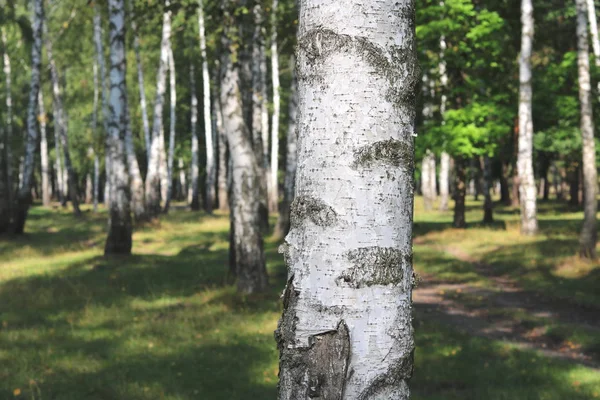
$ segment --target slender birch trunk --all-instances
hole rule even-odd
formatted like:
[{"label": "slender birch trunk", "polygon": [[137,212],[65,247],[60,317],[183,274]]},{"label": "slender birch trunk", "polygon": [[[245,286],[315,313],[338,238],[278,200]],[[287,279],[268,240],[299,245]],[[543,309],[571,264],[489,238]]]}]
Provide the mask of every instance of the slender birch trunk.
[{"label": "slender birch trunk", "polygon": [[434,183],[432,183],[432,176],[435,177],[435,156],[428,148],[424,157],[422,161],[421,182],[421,189],[423,197],[424,203],[424,208],[427,212],[433,208],[434,197],[434,193],[432,191],[432,187],[434,187]]},{"label": "slender birch trunk", "polygon": [[439,209],[442,211],[448,211],[450,192],[449,188],[450,174],[450,155],[445,152],[441,152],[440,169],[440,202]]},{"label": "slender birch trunk", "polygon": [[582,136],[583,156],[583,178],[584,196],[583,200],[584,212],[584,219],[580,237],[580,257],[588,259],[597,259],[596,249],[597,239],[597,197],[598,189],[595,142],[594,137],[594,128],[592,108],[590,75],[589,68],[589,54],[586,6],[586,0],[576,0],[577,18],[578,70],[579,96],[581,117],[580,122],[580,128]]},{"label": "slender birch trunk", "polygon": [[[53,102],[55,105],[55,123],[58,128],[59,137],[62,148],[65,169],[67,174],[66,179],[66,183],[68,186],[68,196],[71,201],[75,216],[81,216],[81,212],[79,208],[79,202],[77,194],[77,187],[75,173],[71,162],[67,129],[67,124],[60,85],[60,80],[55,62],[53,56],[53,44],[48,36],[45,41],[47,55],[50,68],[53,94]],[[62,182],[65,183],[65,177]]]},{"label": "slender birch trunk", "polygon": [[46,206],[50,205],[50,174],[48,153],[47,130],[47,116],[45,112],[43,96],[42,91],[40,87],[38,98],[38,106],[39,122],[41,137],[40,147],[42,186],[42,193],[43,205]]},{"label": "slender birch trunk", "polygon": [[[94,89],[93,102],[92,125],[92,132],[93,142],[96,143],[97,134],[98,116],[98,102],[99,98],[98,81],[98,70],[97,63],[98,62],[94,61],[93,66],[93,73]],[[93,207],[94,213],[98,211],[99,180],[99,158],[97,153],[94,149],[93,158],[94,167],[93,186]]]},{"label": "slender birch trunk", "polygon": [[466,184],[466,161],[461,157],[457,157],[455,160],[455,170],[454,197],[455,203],[453,221],[453,226],[456,228],[466,228],[465,210]]},{"label": "slender birch trunk", "polygon": [[265,291],[268,283],[266,271],[259,212],[260,202],[260,196],[259,185],[256,184],[259,172],[257,158],[253,150],[250,133],[244,119],[240,84],[240,77],[239,54],[235,54],[236,48],[235,43],[231,37],[231,31],[236,29],[239,23],[239,18],[235,16],[236,3],[231,0],[223,0],[224,20],[224,28],[221,65],[221,92],[220,97],[223,114],[228,117],[223,121],[228,140],[232,164],[232,172],[231,203],[233,239],[230,245],[235,253],[235,261],[238,291],[245,293],[251,293]]},{"label": "slender birch trunk", "polygon": [[[157,75],[157,84],[156,97],[154,105],[154,116],[152,129],[151,146],[151,156],[148,165],[148,171],[146,179],[146,210],[150,217],[155,217],[161,212],[161,180],[162,172],[161,161],[164,150],[163,110],[166,87],[166,74],[168,67],[171,30],[171,12],[166,8],[163,15],[163,22],[161,46],[160,59]],[[170,1],[166,1],[166,7]]]},{"label": "slender birch trunk", "polygon": [[124,143],[124,147],[126,155],[127,167],[129,173],[130,185],[131,209],[135,221],[144,221],[147,217],[145,210],[144,197],[144,184],[135,151],[128,104],[126,103],[125,115],[126,121]]},{"label": "slender birch trunk", "polygon": [[[55,153],[55,172],[57,188],[57,198],[62,206],[66,207],[65,190],[65,184],[63,180],[64,175],[62,162],[60,141],[59,136],[59,129],[58,124],[54,124],[54,131]],[[55,104],[52,105],[55,107]],[[56,113],[56,110],[53,111]]]},{"label": "slender birch trunk", "polygon": [[134,39],[134,50],[136,58],[136,62],[138,79],[138,83],[140,98],[140,105],[142,113],[142,122],[144,134],[147,162],[150,160],[151,146],[150,127],[147,109],[147,104],[145,90],[145,83],[141,58],[140,53],[140,43],[139,38],[132,0],[128,1],[131,25]]},{"label": "slender birch trunk", "polygon": [[[593,54],[594,52],[594,61],[596,67],[600,68],[600,40],[598,30],[597,20],[594,0],[586,0],[590,31],[591,31]],[[600,94],[600,80],[597,84],[598,93]]]},{"label": "slender birch trunk", "polygon": [[519,60],[520,81],[519,100],[519,146],[517,163],[519,180],[521,215],[521,232],[525,235],[535,235],[538,230],[536,199],[537,195],[533,167],[533,128],[532,115],[531,56],[534,32],[533,7],[531,0],[522,0],[521,9],[522,32],[521,39],[521,52]]},{"label": "slender birch trunk", "polygon": [[130,207],[130,189],[126,150],[128,115],[126,76],[126,64],[125,41],[126,30],[125,25],[125,9],[124,0],[109,0],[109,6],[110,30],[109,34],[110,52],[110,107],[108,136],[109,140],[109,150],[112,172],[110,176],[111,197],[110,204],[109,231],[105,246],[105,255],[116,254],[130,254],[132,246],[132,225]]},{"label": "slender birch trunk", "polygon": [[194,66],[193,63],[190,63],[190,74],[191,96],[191,163],[190,176],[191,194],[190,205],[192,210],[196,211],[200,210],[199,181],[199,142],[197,133],[198,115],[198,101],[196,93],[196,86]]},{"label": "slender birch trunk", "polygon": [[183,159],[180,157],[178,158],[179,180],[179,188],[178,197],[181,201],[185,199],[187,185],[186,176]]},{"label": "slender birch trunk", "polygon": [[176,75],[174,59],[172,48],[173,47],[169,46],[169,64],[170,98],[170,121],[169,144],[167,164],[167,187],[164,210],[166,214],[169,210],[173,194],[173,174],[174,152],[176,129]]},{"label": "slender birch trunk", "polygon": [[281,250],[285,254],[289,279],[284,295],[284,311],[276,333],[280,352],[279,399],[388,399],[405,400],[409,398],[408,381],[412,375],[414,347],[411,296],[414,279],[412,265],[412,239],[415,96],[418,73],[414,32],[414,3],[410,0],[360,2],[345,0],[330,2],[304,0],[301,7],[298,50],[299,108],[298,168],[296,182],[296,198],[292,206],[292,227]]},{"label": "slender birch trunk", "polygon": [[106,176],[104,202],[106,206],[109,206],[111,196],[110,193],[110,178],[111,172],[110,157],[108,149],[108,132],[109,128],[108,123],[109,118],[108,99],[108,90],[106,86],[106,70],[102,36],[101,17],[96,4],[94,10],[93,25],[94,23],[94,40],[98,65],[99,67],[99,80],[102,98],[102,117],[105,139],[105,172]]},{"label": "slender birch trunk", "polygon": [[6,195],[8,207],[6,215],[10,218],[14,204],[14,187],[12,173],[12,158],[11,143],[13,136],[13,118],[12,95],[12,90],[11,77],[12,73],[10,57],[8,53],[6,31],[5,27],[1,27],[1,36],[3,51],[3,70],[5,77],[5,86],[6,96],[5,100],[6,110],[6,124],[4,132],[4,140],[5,144],[4,148],[5,168],[5,175],[3,178],[5,179]]},{"label": "slender birch trunk", "polygon": [[294,199],[297,162],[297,141],[298,91],[298,83],[295,68],[295,60],[292,55],[291,64],[293,66],[290,99],[288,113],[288,128],[286,138],[286,169],[285,174],[283,199],[280,205],[279,216],[275,234],[278,237],[285,237],[289,231],[290,227],[290,207]]},{"label": "slender birch trunk", "polygon": [[44,15],[43,0],[34,0],[34,15],[32,29],[33,36],[32,53],[31,79],[28,108],[27,113],[27,134],[25,150],[23,177],[20,183],[16,213],[14,220],[14,231],[17,235],[23,233],[28,212],[31,201],[31,190],[37,143],[37,113],[38,95],[40,88],[40,76],[42,53],[42,47]]},{"label": "slender birch trunk", "polygon": [[271,143],[270,174],[269,211],[276,212],[278,208],[279,197],[278,190],[278,173],[279,139],[279,129],[280,109],[281,105],[280,94],[279,61],[278,46],[278,18],[277,14],[278,4],[278,0],[273,0],[271,14],[271,67],[272,79],[273,101],[273,112],[271,126]]},{"label": "slender birch trunk", "polygon": [[220,103],[220,99],[214,102],[215,123],[218,140],[219,165],[217,181],[218,191],[219,210],[224,211],[229,210],[228,182],[227,178],[228,174],[227,169],[228,169],[227,152],[228,146],[226,133],[223,127],[223,121]]},{"label": "slender birch trunk", "polygon": [[8,141],[4,129],[0,125],[0,235],[9,232],[11,228],[11,208],[8,199],[7,177],[6,176],[8,166],[5,159],[6,155],[5,151]]},{"label": "slender birch trunk", "polygon": [[493,215],[493,203],[491,195],[491,191],[493,183],[492,172],[492,165],[490,157],[486,155],[484,157],[483,164],[484,185],[483,189],[484,199],[484,216],[483,221],[486,225],[494,222]]},{"label": "slender birch trunk", "polygon": [[215,188],[217,171],[216,167],[214,138],[212,130],[211,109],[211,101],[210,81],[206,49],[205,26],[204,21],[203,0],[199,0],[199,32],[200,46],[202,61],[203,104],[206,156],[206,198],[205,207],[207,212],[211,213],[214,207],[216,194]]}]

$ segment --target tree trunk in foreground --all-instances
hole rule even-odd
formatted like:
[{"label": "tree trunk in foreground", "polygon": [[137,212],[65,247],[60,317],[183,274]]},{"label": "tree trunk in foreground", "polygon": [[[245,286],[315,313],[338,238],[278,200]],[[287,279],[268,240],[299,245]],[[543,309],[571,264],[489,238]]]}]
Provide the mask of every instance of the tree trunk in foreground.
[{"label": "tree trunk in foreground", "polygon": [[596,259],[597,227],[597,194],[598,188],[594,132],[589,65],[588,36],[585,0],[576,0],[577,16],[578,62],[578,74],[580,109],[580,130],[582,135],[583,155],[583,178],[584,196],[583,200],[584,212],[584,219],[580,237],[580,257],[588,259]]},{"label": "tree trunk in foreground", "polygon": [[25,155],[23,165],[23,177],[20,183],[18,195],[18,199],[14,221],[14,232],[21,235],[24,231],[24,228],[31,200],[31,187],[32,185],[38,129],[37,124],[37,113],[38,95],[40,88],[40,81],[41,59],[44,15],[43,0],[34,0],[34,15],[32,29],[33,37],[32,52],[31,80],[27,116],[27,135],[25,149]]},{"label": "tree trunk in foreground", "polygon": [[212,213],[214,207],[216,194],[215,188],[217,172],[215,158],[215,146],[213,142],[213,138],[211,112],[211,99],[210,82],[206,49],[205,27],[204,20],[203,0],[199,0],[199,27],[200,45],[202,60],[203,105],[203,112],[205,132],[206,160],[206,196],[205,207],[207,212]]},{"label": "tree trunk in foreground", "polygon": [[521,10],[522,33],[521,38],[521,51],[519,62],[520,87],[519,92],[519,127],[518,158],[517,163],[519,180],[521,217],[521,233],[525,235],[535,235],[538,230],[536,197],[537,197],[533,166],[533,133],[532,110],[532,85],[531,56],[534,32],[533,7],[531,0],[522,0]]},{"label": "tree trunk in foreground", "polygon": [[[150,217],[155,217],[159,215],[161,210],[160,202],[161,198],[161,160],[164,149],[164,139],[163,116],[164,100],[166,88],[166,73],[168,68],[169,58],[169,51],[171,31],[171,11],[165,10],[163,17],[162,37],[161,44],[160,60],[157,75],[157,84],[156,97],[154,105],[154,117],[152,129],[151,146],[151,156],[148,165],[148,171],[146,179],[146,211]],[[170,3],[166,1],[166,7]]]},{"label": "tree trunk in foreground", "polygon": [[105,255],[116,254],[130,254],[132,246],[132,226],[130,208],[130,189],[125,146],[128,117],[126,79],[125,34],[125,11],[124,0],[109,0],[110,32],[110,115],[108,136],[109,140],[109,150],[112,169],[110,177],[111,192],[108,235],[105,246]]},{"label": "tree trunk in foreground", "polygon": [[298,83],[294,65],[296,64],[293,56],[290,64],[293,66],[292,75],[291,92],[288,113],[288,129],[286,139],[286,169],[285,174],[283,199],[280,205],[278,222],[276,226],[275,236],[282,238],[288,234],[290,227],[290,208],[294,199],[297,162],[297,132],[298,98]]},{"label": "tree trunk in foreground", "polygon": [[223,42],[221,64],[221,102],[223,114],[227,116],[224,120],[224,127],[227,135],[232,163],[232,170],[231,207],[233,227],[233,249],[235,253],[236,270],[238,291],[245,293],[251,293],[265,291],[268,283],[266,271],[259,212],[260,200],[260,192],[258,183],[259,175],[257,158],[254,153],[248,128],[244,122],[240,84],[239,58],[229,36],[239,23],[235,16],[236,3],[231,0],[223,0],[223,8],[225,12]]},{"label": "tree trunk in foreground", "polygon": [[409,399],[408,381],[412,374],[414,348],[411,297],[413,283],[412,242],[415,94],[415,87],[419,80],[415,47],[414,4],[411,0],[360,2],[353,0],[331,2],[304,0],[301,7],[298,50],[299,114],[298,160],[296,198],[292,206],[291,229],[282,248],[289,268],[283,315],[276,332],[280,356],[279,400],[338,399]]}]

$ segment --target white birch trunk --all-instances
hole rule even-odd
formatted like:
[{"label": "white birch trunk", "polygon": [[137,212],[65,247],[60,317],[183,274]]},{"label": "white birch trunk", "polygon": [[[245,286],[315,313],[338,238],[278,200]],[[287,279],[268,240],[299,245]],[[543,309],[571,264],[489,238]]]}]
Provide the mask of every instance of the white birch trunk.
[{"label": "white birch trunk", "polygon": [[111,192],[109,219],[109,230],[104,251],[105,255],[116,254],[130,254],[132,246],[132,228],[130,208],[130,185],[127,165],[126,144],[128,117],[126,76],[125,29],[125,9],[124,0],[109,0],[109,6],[110,30],[109,34],[110,52],[110,106],[108,140],[111,166],[110,184]]},{"label": "white birch trunk", "polygon": [[125,112],[126,116],[126,121],[124,143],[124,149],[126,154],[127,168],[129,173],[130,185],[131,209],[135,221],[142,221],[146,219],[146,216],[144,200],[144,184],[135,151],[128,104],[126,102],[126,108]]},{"label": "white birch trunk", "polygon": [[54,131],[55,153],[55,173],[57,189],[57,197],[62,206],[66,206],[65,191],[65,184],[63,181],[64,173],[62,163],[61,151],[59,135],[59,128],[57,124],[54,124]]},{"label": "white birch trunk", "polygon": [[186,192],[187,186],[186,174],[185,172],[183,159],[181,157],[178,159],[179,179],[179,190],[178,194],[180,199],[185,199]]},{"label": "white birch trunk", "polygon": [[196,93],[196,86],[194,66],[193,63],[190,63],[190,74],[191,96],[191,157],[190,180],[190,186],[191,186],[189,203],[192,210],[196,211],[200,210],[199,181],[199,142],[197,133],[198,115],[198,101]]},{"label": "white birch trunk", "polygon": [[424,208],[427,212],[432,209],[435,196],[432,190],[436,182],[432,182],[432,177],[435,177],[435,156],[428,148],[424,157],[422,161],[421,182],[421,191],[423,196],[424,204]]},{"label": "white birch trunk", "polygon": [[269,209],[272,212],[276,212],[278,208],[279,195],[278,192],[278,166],[279,144],[279,139],[280,99],[279,55],[278,52],[278,18],[277,14],[278,4],[278,0],[273,0],[271,13],[271,66],[272,78],[273,100],[273,112],[271,126],[271,149],[270,176]]},{"label": "white birch trunk", "polygon": [[202,61],[203,104],[204,127],[206,152],[206,198],[205,207],[207,212],[211,213],[214,207],[216,194],[215,190],[216,176],[217,171],[215,160],[215,146],[213,142],[213,138],[211,114],[211,100],[210,81],[206,49],[205,26],[204,21],[203,0],[199,0],[199,32],[200,46]]},{"label": "white birch trunk", "polygon": [[239,59],[239,54],[234,53],[238,47],[233,45],[230,32],[238,28],[239,22],[235,15],[236,3],[231,0],[223,0],[224,20],[224,28],[221,64],[221,90],[220,97],[224,119],[224,127],[229,145],[232,175],[231,196],[232,239],[230,246],[235,255],[235,262],[238,291],[248,293],[264,291],[268,285],[265,263],[259,211],[260,203],[260,190],[257,182],[259,171],[257,158],[254,152],[249,131],[244,119],[243,113]]},{"label": "white birch trunk", "polygon": [[583,177],[584,197],[583,201],[584,211],[584,219],[580,237],[580,257],[588,259],[593,259],[597,258],[596,246],[597,242],[597,198],[598,188],[594,132],[589,65],[589,50],[586,11],[586,0],[576,0],[577,18],[578,68],[578,75],[580,110],[580,128],[582,136],[583,156]]},{"label": "white birch trunk", "polygon": [[[590,31],[591,31],[592,45],[594,55],[594,59],[596,67],[600,67],[600,41],[598,31],[597,20],[594,0],[586,0],[587,9]],[[598,87],[600,91],[600,82],[598,82]]]},{"label": "white birch trunk", "polygon": [[170,98],[170,121],[169,144],[167,164],[167,190],[165,200],[164,212],[167,213],[169,209],[173,193],[173,177],[174,152],[176,129],[176,73],[173,53],[171,45],[169,47],[169,64]]},{"label": "white birch trunk", "polygon": [[[98,114],[98,101],[99,97],[98,82],[98,71],[97,62],[94,60],[93,67],[94,93],[93,98],[92,128],[92,133],[93,141],[95,144],[97,136]],[[98,155],[95,150],[93,155],[94,165],[93,190],[93,209],[96,213],[98,209],[99,181],[99,159]]]},{"label": "white birch trunk", "polygon": [[441,152],[440,169],[440,204],[439,209],[443,211],[447,211],[449,207],[450,187],[449,181],[450,177],[450,155],[446,152]]},{"label": "white birch trunk", "polygon": [[[154,113],[152,129],[151,146],[151,156],[148,165],[148,171],[146,179],[146,210],[150,217],[155,217],[160,213],[161,209],[160,203],[161,197],[161,178],[163,174],[164,135],[163,120],[163,114],[164,100],[166,88],[166,74],[168,67],[171,30],[171,11],[165,10],[163,17],[163,21],[161,45],[160,60],[157,75],[157,83],[156,98],[154,104]],[[170,3],[166,1],[166,7]]]},{"label": "white birch trunk", "polygon": [[295,68],[295,59],[292,55],[291,61],[292,69],[292,75],[291,92],[288,113],[288,128],[286,138],[286,169],[285,174],[283,199],[280,206],[278,222],[276,232],[276,237],[285,237],[289,231],[290,227],[290,207],[294,199],[296,172],[297,166],[297,131],[298,97],[298,85]]},{"label": "white birch trunk", "polygon": [[59,139],[61,144],[64,162],[64,169],[67,175],[63,177],[63,184],[66,184],[68,187],[65,193],[70,198],[75,216],[80,216],[81,212],[79,208],[79,202],[77,194],[77,189],[75,175],[70,158],[67,122],[63,105],[62,96],[60,85],[60,80],[55,62],[53,56],[53,47],[50,38],[46,36],[45,44],[51,75],[53,97],[53,101],[55,112],[55,122]]},{"label": "white birch trunk", "polygon": [[228,177],[227,168],[228,164],[227,159],[227,138],[226,133],[223,127],[223,121],[220,103],[220,99],[214,102],[215,122],[218,139],[219,167],[217,180],[218,192],[219,210],[224,211],[229,210],[228,188],[227,175]]},{"label": "white birch trunk", "polygon": [[533,6],[531,0],[522,0],[521,9],[522,32],[521,39],[521,52],[519,60],[520,81],[519,98],[519,133],[517,166],[520,185],[521,225],[521,232],[525,235],[535,235],[538,230],[536,199],[537,195],[533,167],[533,133],[532,110],[532,89],[531,82],[532,78],[531,63],[532,46],[534,33]]},{"label": "white birch trunk", "polygon": [[132,0],[129,0],[128,3],[130,14],[131,25],[134,37],[134,48],[136,59],[139,92],[140,96],[140,105],[142,113],[142,122],[144,134],[147,162],[150,160],[151,148],[150,127],[147,109],[147,104],[145,90],[143,68],[140,53],[140,44],[134,12],[134,9],[132,4]]},{"label": "white birch trunk", "polygon": [[412,373],[414,342],[413,337],[411,296],[413,283],[412,246],[415,92],[418,76],[414,31],[414,3],[410,0],[401,1],[303,0],[301,4],[298,51],[299,107],[298,167],[296,181],[296,198],[292,206],[292,227],[282,248],[289,269],[287,286],[284,296],[284,312],[276,334],[280,351],[279,400],[335,399],[409,399],[407,383]]},{"label": "white birch trunk", "polygon": [[34,0],[34,15],[32,29],[33,36],[32,53],[31,80],[27,116],[27,135],[25,149],[23,178],[20,183],[16,215],[14,219],[14,231],[17,235],[23,233],[29,207],[31,200],[31,190],[35,158],[35,153],[37,146],[37,113],[38,95],[40,88],[40,80],[44,15],[43,0]]},{"label": "white birch trunk", "polygon": [[11,143],[13,139],[13,118],[12,95],[12,81],[11,77],[12,73],[10,57],[8,53],[6,31],[5,27],[2,27],[1,34],[2,45],[4,50],[3,55],[3,69],[5,77],[5,87],[6,95],[5,99],[6,111],[6,123],[4,133],[5,144],[4,148],[5,166],[5,175],[6,197],[8,205],[7,215],[10,216],[14,201],[14,196],[13,192],[14,188],[12,173],[12,158]]},{"label": "white birch trunk", "polygon": [[43,101],[43,94],[40,87],[38,98],[38,106],[39,122],[41,137],[40,146],[42,189],[42,199],[44,207],[50,205],[50,174],[48,153],[47,130],[47,115],[46,115]]}]

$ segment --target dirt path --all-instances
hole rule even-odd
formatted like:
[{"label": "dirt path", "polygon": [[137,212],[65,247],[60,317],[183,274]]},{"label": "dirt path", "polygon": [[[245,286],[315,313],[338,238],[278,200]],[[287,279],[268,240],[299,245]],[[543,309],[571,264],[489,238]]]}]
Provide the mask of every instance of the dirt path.
[{"label": "dirt path", "polygon": [[536,350],[549,357],[567,360],[600,370],[600,354],[591,354],[576,343],[547,335],[545,325],[554,322],[573,325],[589,331],[600,336],[600,308],[585,308],[562,301],[545,297],[538,293],[523,291],[513,279],[491,274],[491,268],[457,248],[448,247],[439,249],[466,263],[472,264],[478,273],[493,281],[494,289],[478,287],[464,283],[454,284],[441,282],[430,276],[422,276],[422,281],[413,292],[413,300],[417,319],[433,320],[450,326],[471,335],[506,341],[524,349]]}]

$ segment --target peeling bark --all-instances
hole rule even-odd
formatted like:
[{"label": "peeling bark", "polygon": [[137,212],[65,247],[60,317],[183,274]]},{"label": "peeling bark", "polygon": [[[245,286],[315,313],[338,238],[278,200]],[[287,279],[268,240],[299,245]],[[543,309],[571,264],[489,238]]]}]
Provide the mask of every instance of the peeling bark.
[{"label": "peeling bark", "polygon": [[289,278],[284,297],[284,310],[276,334],[280,355],[279,400],[335,399],[408,399],[414,346],[411,318],[411,297],[413,281],[411,240],[413,200],[415,92],[419,74],[416,62],[414,28],[414,3],[409,0],[401,2],[343,0],[335,2],[305,0],[301,2],[298,53],[298,166],[296,178],[296,198],[292,204],[290,232],[280,250],[285,256]]}]

